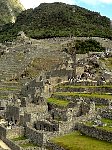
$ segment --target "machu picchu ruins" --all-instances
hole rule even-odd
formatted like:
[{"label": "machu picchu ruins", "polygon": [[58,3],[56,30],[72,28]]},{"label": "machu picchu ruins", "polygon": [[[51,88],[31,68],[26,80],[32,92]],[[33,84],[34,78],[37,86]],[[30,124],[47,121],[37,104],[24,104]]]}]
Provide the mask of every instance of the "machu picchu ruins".
[{"label": "machu picchu ruins", "polygon": [[[20,30],[18,18],[22,19],[20,15],[17,19],[18,27],[17,37],[12,39],[13,35],[10,30],[11,40],[9,40],[7,35],[7,40],[3,41],[0,41],[0,150],[105,150],[112,150],[112,39],[108,37],[92,36],[76,36],[72,35],[68,36],[54,36],[42,38],[34,38],[28,27],[29,34],[23,30]],[[7,29],[7,25],[0,28],[2,34],[2,30]],[[56,5],[63,5],[69,7],[65,5],[57,2]],[[46,3],[41,6],[46,8],[47,3]],[[31,8],[28,11],[31,13]],[[46,31],[45,34],[49,34]],[[26,15],[27,18],[27,11]],[[24,23],[23,28],[24,30]],[[36,37],[36,30],[35,35]]]}]

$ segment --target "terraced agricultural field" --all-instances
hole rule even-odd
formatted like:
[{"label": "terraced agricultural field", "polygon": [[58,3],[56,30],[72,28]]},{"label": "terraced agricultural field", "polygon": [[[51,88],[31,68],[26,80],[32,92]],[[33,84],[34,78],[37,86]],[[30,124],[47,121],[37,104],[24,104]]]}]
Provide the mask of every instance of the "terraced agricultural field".
[{"label": "terraced agricultural field", "polygon": [[47,101],[48,103],[58,105],[58,106],[62,106],[66,107],[69,103],[70,102],[66,100],[62,100],[54,98],[49,98]]},{"label": "terraced agricultural field", "polygon": [[[104,130],[111,132],[112,132],[112,120],[111,119],[107,119],[103,118],[102,117],[101,122],[106,125],[102,126],[96,126],[96,128]],[[93,122],[89,122],[86,124],[92,127],[94,125]]]},{"label": "terraced agricultural field", "polygon": [[93,94],[86,93],[82,93],[68,92],[58,92],[53,95],[56,95],[68,96],[72,96],[76,97],[74,96],[84,97],[95,98],[99,98],[110,99],[111,100],[112,99],[112,95],[106,94],[98,94],[94,93],[96,94],[92,93]]},{"label": "terraced agricultural field", "polygon": [[[30,82],[32,80],[41,73],[42,70],[48,71],[47,70],[51,69],[52,66],[60,62],[65,55],[64,53],[60,51],[60,41],[50,40],[35,40],[31,39],[32,43],[33,44],[28,44],[26,41],[26,44],[20,43],[17,41],[16,45],[13,45],[7,46],[8,52],[1,56],[0,59],[0,97],[9,95],[9,93],[18,93],[22,86],[25,85],[26,82]],[[5,90],[5,95],[4,93]]]},{"label": "terraced agricultural field", "polygon": [[66,150],[111,150],[112,148],[112,143],[107,142],[98,140],[94,138],[89,137],[81,134],[80,132],[76,131],[74,132],[73,132],[64,136],[62,136],[52,139],[52,143],[53,142],[59,145],[60,146],[61,146]]}]

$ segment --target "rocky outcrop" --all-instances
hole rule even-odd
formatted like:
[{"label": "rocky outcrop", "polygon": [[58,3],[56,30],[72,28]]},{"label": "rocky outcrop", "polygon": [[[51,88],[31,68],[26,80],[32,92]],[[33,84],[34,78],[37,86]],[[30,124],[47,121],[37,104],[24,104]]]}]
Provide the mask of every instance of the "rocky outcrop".
[{"label": "rocky outcrop", "polygon": [[24,8],[20,2],[19,0],[0,0],[0,25],[2,25],[10,22],[14,23],[18,14],[22,11],[24,10]]}]

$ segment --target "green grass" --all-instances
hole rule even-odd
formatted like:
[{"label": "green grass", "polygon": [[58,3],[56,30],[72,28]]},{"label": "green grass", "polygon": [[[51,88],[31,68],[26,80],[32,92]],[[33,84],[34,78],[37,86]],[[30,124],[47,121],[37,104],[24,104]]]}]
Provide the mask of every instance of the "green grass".
[{"label": "green grass", "polygon": [[99,128],[106,130],[107,131],[111,131],[112,133],[112,120],[110,119],[102,118],[101,120],[102,122],[107,124],[107,126],[101,127]]},{"label": "green grass", "polygon": [[38,147],[38,145],[33,143],[27,143],[23,144],[20,144],[20,146],[24,148],[31,147]]},{"label": "green grass", "polygon": [[11,139],[14,141],[26,140],[27,138],[23,136],[15,138]]},{"label": "green grass", "polygon": [[[96,126],[95,128],[101,129],[104,130],[111,132],[112,132],[112,126],[111,128],[112,124],[112,120],[103,118],[102,117],[101,122],[107,124],[107,125],[102,127]],[[93,122],[88,122],[85,124],[92,127],[93,126]]]},{"label": "green grass", "polygon": [[71,133],[67,135],[59,137],[52,139],[52,143],[53,142],[63,147],[67,150],[111,150],[112,148],[112,143],[107,142],[98,140],[97,139],[88,137],[84,135],[82,135],[78,132],[74,132],[72,133]]},{"label": "green grass", "polygon": [[112,95],[106,94],[98,94],[94,93],[90,94],[86,93],[82,93],[68,92],[56,92],[58,93],[54,93],[54,95],[69,96],[75,96],[73,97],[77,96],[82,97],[97,98],[101,98],[108,99],[112,99]]},{"label": "green grass", "polygon": [[102,118],[101,121],[108,124],[112,124],[112,120],[110,119]]},{"label": "green grass", "polygon": [[[38,145],[31,142],[28,143],[27,141],[26,143],[20,144],[19,145],[24,148],[30,147],[34,147],[38,146]],[[13,138],[12,141],[16,141],[14,142],[19,141],[23,140],[23,141],[27,139],[25,136],[20,136],[22,137]]]},{"label": "green grass", "polygon": [[73,85],[60,85],[56,87],[59,88],[57,87],[62,88],[112,88],[112,85],[108,85],[96,86],[79,86],[75,85],[77,86]]},{"label": "green grass", "polygon": [[12,88],[7,88],[3,87],[5,88],[0,88],[0,91],[18,91],[20,89]]},{"label": "green grass", "polygon": [[100,59],[101,62],[105,64],[108,69],[112,70],[112,57],[108,57],[110,58]]},{"label": "green grass", "polygon": [[107,125],[108,126],[100,127],[96,127],[99,129],[105,130],[111,132],[112,132],[112,127],[111,127]]},{"label": "green grass", "polygon": [[0,98],[3,99],[7,99],[9,97],[7,96],[0,95]]},{"label": "green grass", "polygon": [[46,101],[49,103],[54,104],[59,106],[63,106],[66,107],[69,103],[69,101],[65,100],[59,100],[55,98],[50,98]]},{"label": "green grass", "polygon": [[95,107],[98,108],[103,108],[107,107],[107,106],[99,104],[96,104]]}]

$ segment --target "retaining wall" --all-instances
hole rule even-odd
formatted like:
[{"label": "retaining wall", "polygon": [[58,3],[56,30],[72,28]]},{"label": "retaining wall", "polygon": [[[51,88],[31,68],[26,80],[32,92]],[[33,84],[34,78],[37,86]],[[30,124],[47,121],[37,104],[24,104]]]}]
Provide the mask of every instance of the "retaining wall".
[{"label": "retaining wall", "polygon": [[103,111],[101,114],[101,115],[103,118],[112,119],[112,111],[108,112],[110,111]]},{"label": "retaining wall", "polygon": [[80,97],[84,98],[83,99],[86,103],[95,102],[95,104],[101,105],[99,104],[104,105],[108,106],[109,104],[109,99],[102,98],[92,97],[88,97],[84,96],[86,97],[83,96],[77,96],[79,95],[74,96],[70,96],[58,95],[52,95],[52,97],[59,99],[61,99],[66,100],[64,99],[71,101],[75,103],[79,102],[80,98]]},{"label": "retaining wall", "polygon": [[46,144],[47,146],[46,147],[51,150],[66,150],[64,148],[56,144],[51,142],[47,142]]},{"label": "retaining wall", "polygon": [[78,124],[76,125],[78,130],[82,133],[86,135],[97,139],[106,141],[111,142],[112,142],[112,132],[111,132],[104,130],[93,127],[88,126],[83,124]]}]

